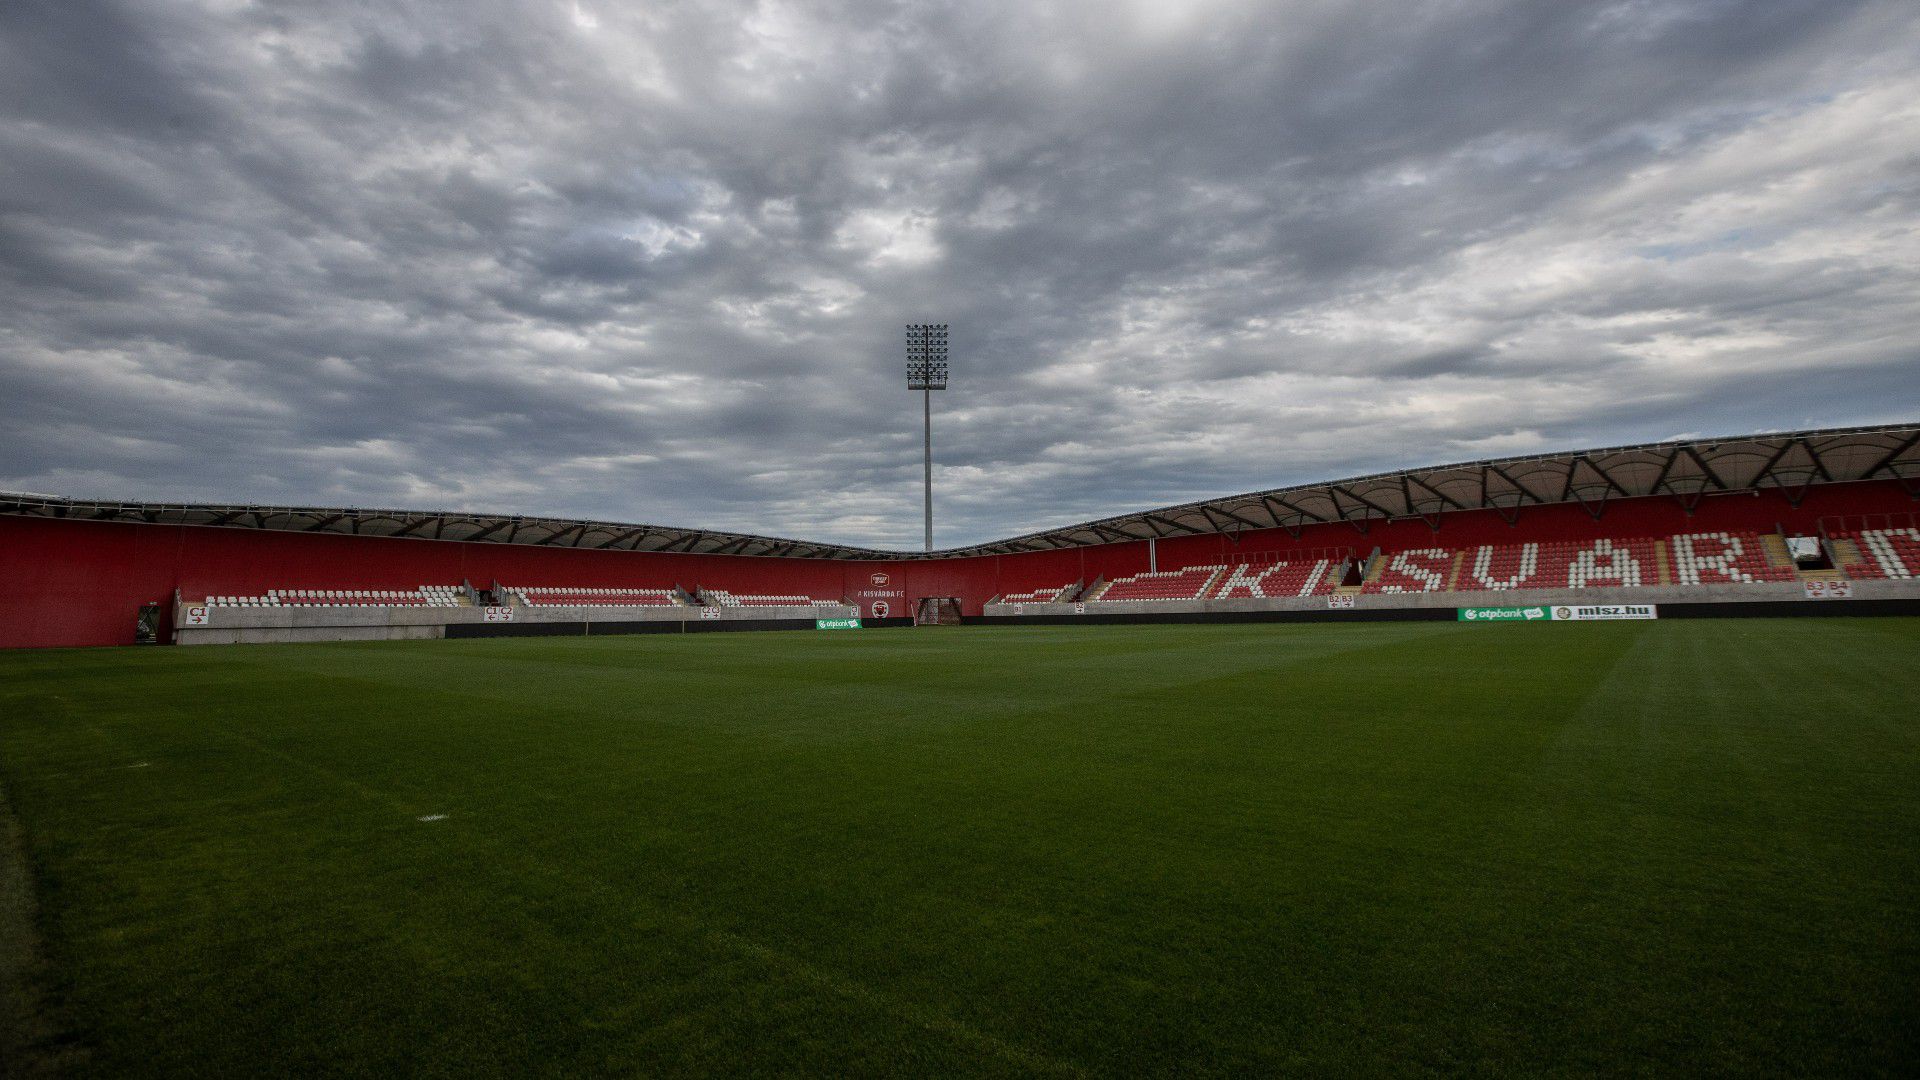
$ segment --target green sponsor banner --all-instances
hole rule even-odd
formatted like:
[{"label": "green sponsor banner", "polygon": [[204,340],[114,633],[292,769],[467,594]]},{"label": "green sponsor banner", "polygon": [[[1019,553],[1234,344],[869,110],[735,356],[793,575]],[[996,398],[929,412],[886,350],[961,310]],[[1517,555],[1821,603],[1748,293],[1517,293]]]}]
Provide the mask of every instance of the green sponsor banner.
[{"label": "green sponsor banner", "polygon": [[1657,607],[1653,605],[1554,605],[1525,607],[1478,607],[1457,609],[1457,620],[1464,622],[1553,621],[1643,620],[1657,619]]},{"label": "green sponsor banner", "polygon": [[862,625],[860,618],[835,618],[833,619],[816,619],[816,629],[826,630],[860,629]]},{"label": "green sponsor banner", "polygon": [[1541,621],[1548,621],[1550,617],[1547,608],[1539,606],[1531,607],[1481,607],[1457,609],[1457,620],[1464,622]]}]

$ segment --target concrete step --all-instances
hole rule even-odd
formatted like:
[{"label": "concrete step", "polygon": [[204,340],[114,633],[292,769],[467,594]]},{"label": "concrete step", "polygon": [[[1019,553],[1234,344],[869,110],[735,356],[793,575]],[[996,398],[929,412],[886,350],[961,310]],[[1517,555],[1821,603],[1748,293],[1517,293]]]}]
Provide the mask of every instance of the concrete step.
[{"label": "concrete step", "polygon": [[1761,536],[1762,547],[1772,567],[1787,569],[1796,569],[1797,565],[1789,552],[1784,538],[1777,533],[1766,533]]},{"label": "concrete step", "polygon": [[1830,543],[1834,560],[1837,566],[1842,568],[1854,565],[1871,564],[1869,560],[1852,539],[1831,539]]}]

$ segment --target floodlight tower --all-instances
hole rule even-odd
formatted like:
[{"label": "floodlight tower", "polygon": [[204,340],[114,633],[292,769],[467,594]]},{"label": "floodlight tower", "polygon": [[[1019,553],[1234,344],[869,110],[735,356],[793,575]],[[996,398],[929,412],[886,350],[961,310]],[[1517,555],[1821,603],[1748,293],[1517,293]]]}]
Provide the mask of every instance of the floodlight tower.
[{"label": "floodlight tower", "polygon": [[923,390],[925,466],[925,550],[933,551],[931,463],[931,391],[945,389],[948,381],[948,324],[911,324],[906,327],[908,388]]}]

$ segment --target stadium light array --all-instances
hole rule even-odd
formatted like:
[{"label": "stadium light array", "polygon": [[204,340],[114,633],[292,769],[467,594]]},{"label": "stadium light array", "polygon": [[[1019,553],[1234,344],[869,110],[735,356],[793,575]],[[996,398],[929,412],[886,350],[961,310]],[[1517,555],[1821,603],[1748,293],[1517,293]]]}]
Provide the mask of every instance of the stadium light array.
[{"label": "stadium light array", "polygon": [[924,546],[930,552],[933,548],[931,457],[931,391],[946,389],[948,382],[948,324],[911,324],[906,327],[908,389],[923,391],[925,523]]}]

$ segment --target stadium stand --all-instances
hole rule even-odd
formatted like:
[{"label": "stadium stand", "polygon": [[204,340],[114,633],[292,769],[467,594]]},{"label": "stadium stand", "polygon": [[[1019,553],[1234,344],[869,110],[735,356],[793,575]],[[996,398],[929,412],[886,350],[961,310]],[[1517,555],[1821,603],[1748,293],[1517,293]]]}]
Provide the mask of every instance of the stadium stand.
[{"label": "stadium stand", "polygon": [[556,606],[673,606],[678,602],[672,589],[650,588],[537,587],[507,586],[505,591],[529,607]]},{"label": "stadium stand", "polygon": [[1758,534],[1738,534],[1723,531],[1680,535],[1671,538],[1667,543],[1676,584],[1690,585],[1798,580],[1799,574],[1790,566],[1777,566],[1770,563]]},{"label": "stadium stand", "polygon": [[819,599],[805,595],[758,595],[736,594],[724,590],[702,589],[699,595],[708,603],[722,607],[828,606],[843,607],[842,601]]},{"label": "stadium stand", "polygon": [[1638,587],[1658,583],[1656,542],[1648,539],[1601,539],[1589,541],[1565,541],[1483,546],[1465,551],[1451,585],[1454,591],[1501,591],[1526,588]]},{"label": "stadium stand", "polygon": [[[504,632],[583,618],[568,607],[614,602],[635,621],[803,619],[845,600],[900,619],[929,597],[956,599],[963,613],[1052,620],[1069,613],[1013,609],[1081,599],[1122,620],[1225,601],[1221,616],[1240,618],[1245,609],[1328,610],[1362,600],[1361,607],[1423,609],[1473,597],[1522,598],[1522,590],[1575,592],[1564,600],[1791,605],[1837,599],[1881,613],[1920,603],[1920,423],[1684,440],[1470,461],[1295,485],[1122,514],[940,551],[912,552],[719,531],[604,521],[390,508],[131,502],[0,491],[0,560],[9,570],[0,649],[176,641],[189,620],[202,639],[229,640],[228,628],[347,628],[361,635],[367,608],[393,607],[395,635],[440,623]],[[637,582],[712,582],[707,600],[606,592]],[[328,612],[297,611],[260,619],[258,609],[326,606],[361,610],[334,624]],[[485,583],[482,591],[416,585],[434,581]],[[1826,584],[1852,579],[1860,588],[1828,590]],[[266,589],[285,581],[326,588]],[[498,582],[523,583],[517,597]]]},{"label": "stadium stand", "polygon": [[1213,599],[1291,597],[1330,594],[1339,582],[1343,565],[1325,558],[1306,561],[1281,561],[1260,565],[1254,564],[1233,566],[1206,597]]},{"label": "stadium stand", "polygon": [[1920,527],[1892,527],[1888,528],[1849,530],[1830,530],[1828,535],[1836,551],[1835,563],[1851,578],[1863,580],[1880,579],[1909,579],[1920,575]]},{"label": "stadium stand", "polygon": [[1362,592],[1372,594],[1386,594],[1435,592],[1443,590],[1461,553],[1442,548],[1417,548],[1384,556],[1382,569],[1374,579],[1363,584]]},{"label": "stadium stand", "polygon": [[1147,572],[1111,581],[1089,600],[1096,601],[1194,600],[1206,596],[1216,581],[1228,568],[1223,565],[1203,565],[1162,572]]},{"label": "stadium stand", "polygon": [[[1376,570],[1360,591],[1369,594],[1506,591],[1516,589],[1636,588],[1664,584],[1696,586],[1798,581],[1801,575],[1789,556],[1772,552],[1761,533],[1714,531],[1671,536],[1535,542],[1467,548],[1423,547],[1381,553],[1374,559]],[[1227,567],[1204,565],[1118,579],[1096,597],[1102,600],[1272,598],[1329,594],[1339,585],[1339,567],[1329,559]],[[1920,528],[1869,530],[1849,535],[1863,555],[1847,567],[1852,576],[1913,576],[1920,571]],[[1195,589],[1195,581],[1210,578],[1208,587]]]},{"label": "stadium stand", "polygon": [[1659,538],[1605,538],[1583,541],[1550,541],[1484,546],[1456,551],[1443,548],[1418,548],[1382,556],[1383,569],[1362,591],[1379,594],[1450,591],[1473,592],[1536,588],[1635,588],[1662,584],[1705,585],[1796,581],[1800,575],[1787,557],[1772,555],[1761,534],[1718,531]]},{"label": "stadium stand", "polygon": [[411,592],[395,590],[350,590],[276,589],[257,596],[208,596],[204,604],[209,607],[381,607],[400,606],[423,607],[461,607],[460,586],[422,586]]}]

